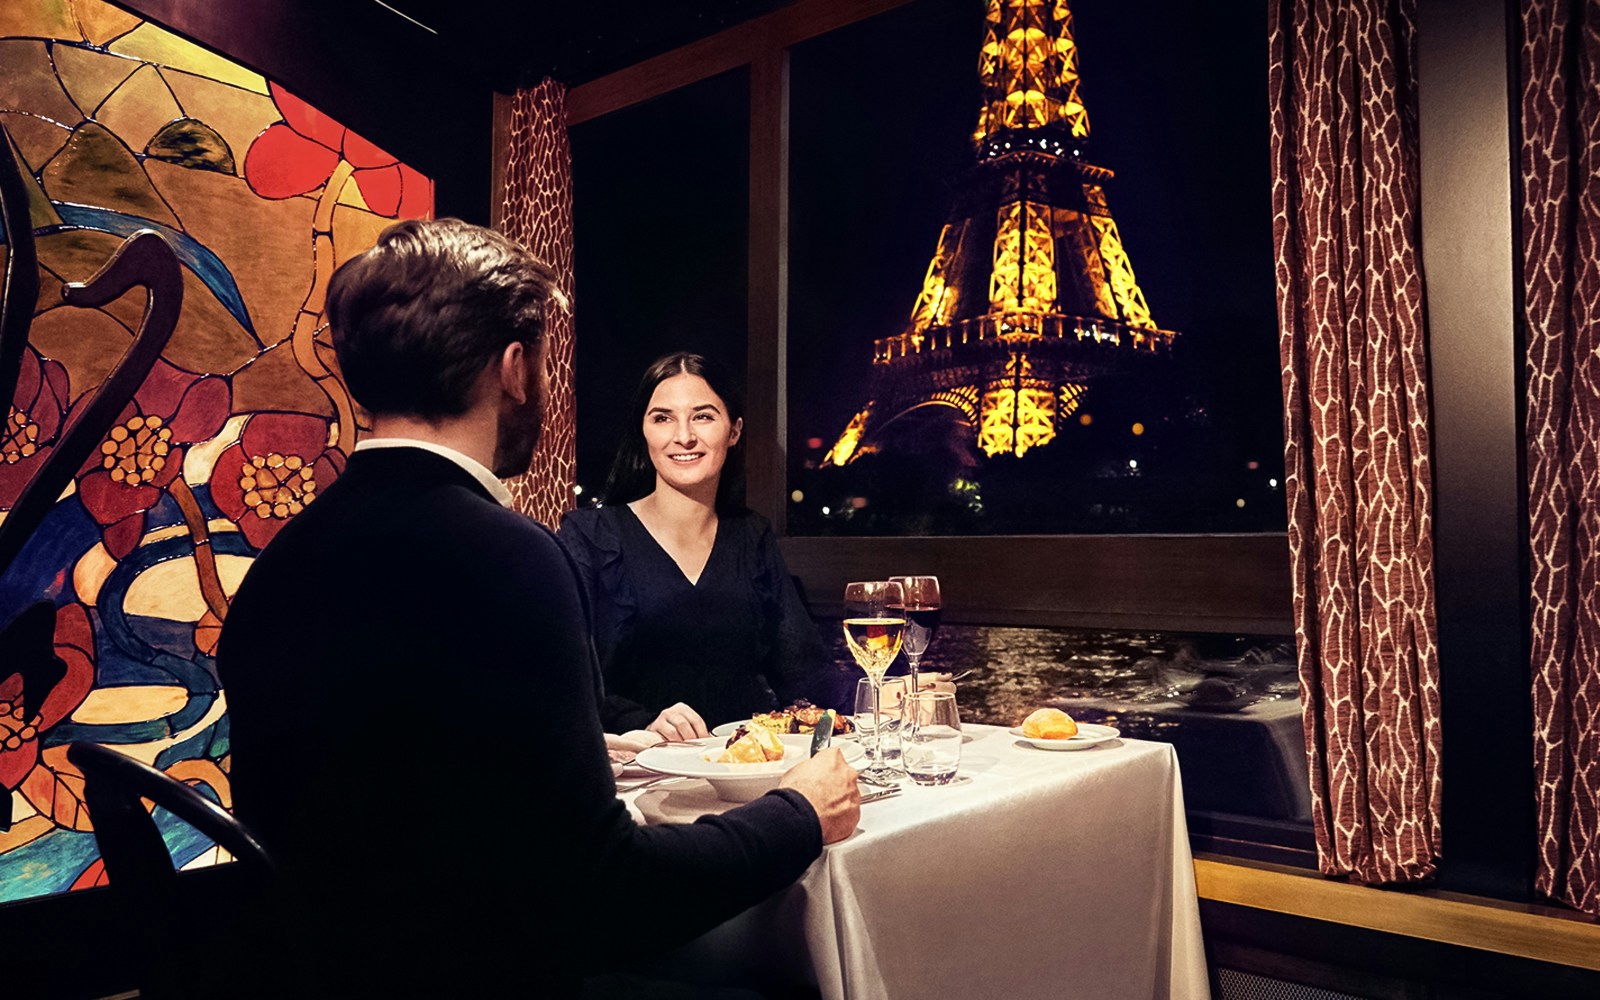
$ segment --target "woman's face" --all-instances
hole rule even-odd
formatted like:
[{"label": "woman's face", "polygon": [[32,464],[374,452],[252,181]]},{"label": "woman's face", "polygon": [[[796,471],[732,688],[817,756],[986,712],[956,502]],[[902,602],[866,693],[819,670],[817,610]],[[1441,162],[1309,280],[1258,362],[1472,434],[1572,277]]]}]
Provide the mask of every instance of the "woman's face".
[{"label": "woman's face", "polygon": [[643,434],[659,485],[665,484],[681,491],[715,490],[729,449],[737,442],[742,431],[742,420],[730,421],[726,404],[701,377],[681,372],[660,382],[652,394],[644,415]]}]

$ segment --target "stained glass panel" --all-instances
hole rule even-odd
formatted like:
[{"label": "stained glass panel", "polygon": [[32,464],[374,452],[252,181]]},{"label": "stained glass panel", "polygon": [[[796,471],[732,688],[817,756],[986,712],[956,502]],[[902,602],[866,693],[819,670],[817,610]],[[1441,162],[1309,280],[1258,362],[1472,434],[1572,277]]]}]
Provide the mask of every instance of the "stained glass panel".
[{"label": "stained glass panel", "polygon": [[[433,213],[432,181],[285,89],[236,64],[99,0],[22,0],[0,9],[0,121],[11,141],[0,145],[0,170],[17,170],[27,190],[40,287],[36,302],[6,304],[33,313],[0,443],[0,537],[17,532],[27,539],[0,575],[0,902],[102,884],[105,876],[81,799],[82,778],[65,759],[66,744],[87,737],[137,757],[229,804],[227,714],[212,655],[229,600],[259,549],[337,477],[362,427],[326,342],[322,293],[335,265],[365,248],[391,220]],[[16,502],[46,466],[66,427],[104,387],[108,372],[141,335],[147,296],[138,288],[95,310],[62,303],[63,284],[88,280],[140,228],[164,236],[183,267],[183,306],[170,340],[54,505],[34,518]],[[218,849],[162,812],[156,817],[180,866],[216,863]],[[54,631],[31,646],[20,616],[42,598]],[[26,236],[4,232],[2,269]]]}]

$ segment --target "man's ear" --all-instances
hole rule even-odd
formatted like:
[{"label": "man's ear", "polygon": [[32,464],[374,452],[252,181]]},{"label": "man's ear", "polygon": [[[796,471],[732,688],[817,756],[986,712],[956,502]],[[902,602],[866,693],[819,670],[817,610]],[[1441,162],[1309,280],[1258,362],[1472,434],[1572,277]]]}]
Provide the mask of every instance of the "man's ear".
[{"label": "man's ear", "polygon": [[729,448],[736,445],[742,436],[743,421],[742,417],[736,419],[732,426],[728,443]]},{"label": "man's ear", "polygon": [[518,341],[514,341],[506,346],[499,358],[498,367],[498,376],[501,389],[519,405],[527,402],[530,382],[528,366],[538,360],[529,355],[524,344]]}]

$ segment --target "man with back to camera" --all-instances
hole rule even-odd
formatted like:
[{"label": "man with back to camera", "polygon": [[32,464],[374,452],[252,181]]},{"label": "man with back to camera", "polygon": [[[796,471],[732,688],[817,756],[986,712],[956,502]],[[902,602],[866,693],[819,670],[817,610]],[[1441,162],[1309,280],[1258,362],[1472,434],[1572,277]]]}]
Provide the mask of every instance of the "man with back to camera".
[{"label": "man with back to camera", "polygon": [[684,942],[795,880],[827,844],[850,835],[860,814],[855,775],[835,749],[793,768],[773,794],[693,824],[638,827],[618,800],[597,712],[598,680],[579,590],[563,550],[545,528],[506,507],[511,498],[498,479],[526,471],[539,436],[545,393],[545,315],[553,280],[546,266],[494,231],[447,219],[401,221],[333,275],[326,299],[334,347],[351,394],[371,416],[372,432],[356,446],[341,477],[288,523],[254,563],[230,607],[217,658],[230,712],[234,806],[287,873],[280,935],[293,943],[276,969],[295,984],[295,994],[491,996],[510,991],[547,996],[577,993],[580,976],[601,973],[587,988],[649,995],[609,977],[608,956],[637,952],[639,940],[617,941],[612,913],[651,913],[651,940]]}]

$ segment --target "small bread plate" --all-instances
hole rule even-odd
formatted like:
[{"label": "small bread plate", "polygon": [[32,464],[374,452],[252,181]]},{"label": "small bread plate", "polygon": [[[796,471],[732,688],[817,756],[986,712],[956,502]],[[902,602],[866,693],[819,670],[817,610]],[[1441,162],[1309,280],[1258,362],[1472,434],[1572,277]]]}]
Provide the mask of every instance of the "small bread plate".
[{"label": "small bread plate", "polygon": [[[787,734],[778,736],[786,752],[782,759],[760,763],[719,763],[715,760],[725,750],[723,739],[711,739],[692,745],[680,744],[650,747],[640,752],[636,760],[636,765],[661,774],[706,779],[711,785],[720,799],[736,802],[748,802],[777,787],[783,773],[809,757],[811,734]],[[835,743],[848,763],[863,756],[862,747],[852,742]]]},{"label": "small bread plate", "polygon": [[1120,731],[1110,726],[1082,723],[1078,723],[1078,733],[1072,737],[1064,739],[1051,739],[1024,737],[1022,727],[1013,727],[1008,732],[1015,738],[1040,749],[1059,751],[1083,750],[1119,738]]}]

